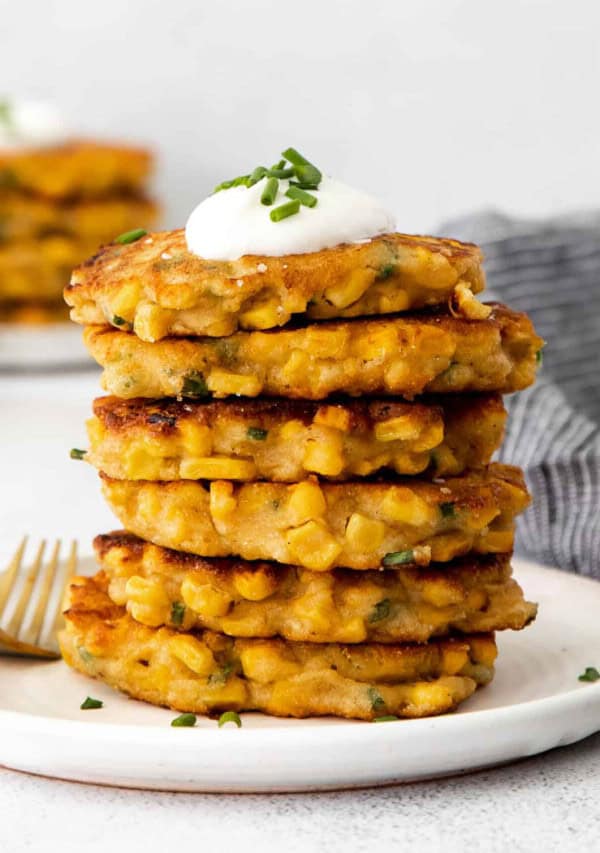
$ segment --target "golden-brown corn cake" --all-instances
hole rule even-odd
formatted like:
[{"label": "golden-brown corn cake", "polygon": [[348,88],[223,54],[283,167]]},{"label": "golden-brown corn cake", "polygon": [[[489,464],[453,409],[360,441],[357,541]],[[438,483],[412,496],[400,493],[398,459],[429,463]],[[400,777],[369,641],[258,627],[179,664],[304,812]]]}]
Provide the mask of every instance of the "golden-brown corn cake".
[{"label": "golden-brown corn cake", "polygon": [[267,329],[285,325],[294,314],[306,314],[313,319],[321,319],[393,313],[446,303],[452,297],[468,311],[485,311],[471,296],[485,288],[480,248],[450,240],[390,233],[361,244],[346,244],[311,253],[278,257],[245,256],[235,261],[206,260],[188,251],[183,230],[151,234],[130,245],[108,245],[77,269],[64,293],[67,303],[73,306],[72,319],[83,324],[114,323],[114,317],[123,318],[141,339],[152,342],[168,335],[227,336],[239,329]]},{"label": "golden-brown corn cake", "polygon": [[397,645],[371,644],[354,645],[293,643],[278,639],[234,639],[208,631],[184,634],[165,627],[152,629],[136,622],[107,596],[105,577],[77,579],[71,584],[65,617],[67,626],[60,636],[61,652],[69,665],[141,700],[183,711],[206,714],[230,710],[262,711],[275,716],[301,717],[327,715],[370,720],[388,714],[404,717],[421,717],[450,711],[493,677],[496,648],[492,634],[467,635],[458,639],[434,640],[427,644]]},{"label": "golden-brown corn cake", "polygon": [[206,629],[236,637],[263,638],[278,636],[291,641],[359,643],[368,642],[427,642],[430,638],[455,632],[475,633],[524,628],[536,615],[536,606],[524,600],[521,588],[511,577],[510,555],[469,555],[451,563],[422,570],[410,565],[383,571],[359,572],[343,568],[321,573],[286,565],[221,558],[204,558],[152,545],[125,531],[95,537],[94,544],[98,561],[109,579],[108,594],[114,603],[125,607],[136,621],[151,627],[167,626],[184,631]]},{"label": "golden-brown corn cake", "polygon": [[94,238],[78,238],[66,235],[54,234],[38,239],[32,238],[4,243],[0,241],[0,301],[30,300],[35,299],[42,301],[59,300],[65,282],[68,278],[73,265],[97,244]]},{"label": "golden-brown corn cake", "polygon": [[0,187],[12,191],[16,190],[58,200],[84,197],[89,198],[139,191],[148,179],[152,165],[152,156],[150,152],[136,147],[75,140],[70,142],[37,148],[5,149],[0,150]]},{"label": "golden-brown corn cake", "polygon": [[139,196],[112,197],[93,200],[78,199],[62,203],[14,191],[0,191],[0,242],[46,237],[50,235],[69,235],[76,238],[91,238],[96,246],[103,242],[111,240],[123,232],[139,227],[150,227],[156,219],[158,212],[157,205],[149,199]]},{"label": "golden-brown corn cake", "polygon": [[138,480],[216,479],[297,482],[312,474],[340,480],[364,476],[386,467],[404,476],[427,472],[427,476],[456,475],[469,468],[485,466],[502,441],[506,414],[500,395],[490,394],[439,398],[419,404],[393,400],[357,399],[325,404],[310,401],[270,400],[193,401],[99,398],[94,402],[94,417],[87,422],[90,446],[85,459],[111,478]]},{"label": "golden-brown corn cake", "polygon": [[151,344],[140,340],[135,334],[94,325],[85,329],[83,338],[92,356],[104,369],[102,384],[108,392],[122,398],[171,396],[178,397],[275,396],[316,400],[335,393],[399,395],[408,398],[427,392],[497,391],[507,393],[529,386],[535,379],[536,355],[543,345],[527,316],[496,305],[489,319],[467,320],[436,312],[380,319],[319,323],[300,328],[261,332],[239,332],[227,338],[168,338]]},{"label": "golden-brown corn cake", "polygon": [[521,470],[496,463],[485,470],[469,472],[460,477],[431,481],[400,478],[386,482],[354,481],[347,483],[316,482],[316,478],[292,485],[265,482],[236,484],[229,481],[185,481],[164,482],[117,480],[102,475],[104,496],[124,527],[139,536],[158,545],[204,556],[231,556],[288,563],[321,572],[339,566],[362,570],[416,563],[445,562],[470,551],[481,553],[508,553],[513,549],[514,517],[528,506],[529,498]]}]

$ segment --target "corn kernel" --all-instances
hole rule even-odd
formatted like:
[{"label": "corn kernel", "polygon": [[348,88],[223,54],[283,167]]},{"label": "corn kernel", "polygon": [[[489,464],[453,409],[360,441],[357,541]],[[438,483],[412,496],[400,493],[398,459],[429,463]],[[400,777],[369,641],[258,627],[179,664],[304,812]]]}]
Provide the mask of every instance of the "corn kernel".
[{"label": "corn kernel", "polygon": [[459,312],[465,317],[469,319],[487,319],[490,315],[492,311],[492,307],[481,303],[474,295],[471,290],[465,282],[459,282],[454,290],[455,301]]},{"label": "corn kernel", "polygon": [[269,644],[256,643],[243,649],[240,656],[243,672],[246,677],[260,683],[265,684],[294,676],[301,671],[301,665],[294,661],[286,658]]},{"label": "corn kernel", "polygon": [[233,483],[225,481],[213,481],[210,485],[210,494],[209,503],[211,516],[215,520],[224,521],[230,518],[237,506],[237,502],[233,492]]},{"label": "corn kernel", "polygon": [[434,523],[437,518],[436,508],[429,505],[420,497],[408,488],[400,487],[392,487],[387,493],[382,503],[382,512],[393,521],[414,526]]},{"label": "corn kernel", "polygon": [[357,350],[358,354],[361,359],[375,360],[381,360],[398,351],[398,336],[396,330],[392,327],[386,326],[382,328],[373,327],[370,331],[367,339],[357,341]]},{"label": "corn kernel", "polygon": [[459,673],[468,662],[468,652],[466,648],[452,647],[443,649],[442,654],[442,672],[446,675],[454,675]]},{"label": "corn kernel", "polygon": [[212,452],[212,431],[208,426],[199,424],[187,419],[183,419],[178,423],[182,446],[185,451],[191,455],[199,457],[203,457],[210,456]]},{"label": "corn kernel", "polygon": [[157,627],[168,621],[170,610],[170,601],[160,581],[145,578],[138,576],[132,576],[126,581],[125,592],[127,599],[127,610],[136,621],[151,627]]},{"label": "corn kernel", "polygon": [[266,329],[281,325],[282,314],[278,309],[278,302],[268,302],[268,303],[251,308],[241,314],[239,319],[241,327],[245,328],[260,329]]},{"label": "corn kernel", "polygon": [[488,531],[483,540],[478,542],[478,550],[483,552],[500,553],[506,553],[512,550],[514,542],[514,530],[508,530]]},{"label": "corn kernel", "polygon": [[211,652],[205,644],[196,638],[189,635],[180,634],[173,637],[169,640],[169,651],[191,670],[201,676],[207,676],[216,669],[215,661]]},{"label": "corn kernel", "polygon": [[86,427],[89,440],[91,446],[98,445],[102,442],[105,432],[102,422],[95,416],[93,416],[86,421]]},{"label": "corn kernel", "polygon": [[347,545],[354,550],[361,552],[375,550],[380,546],[383,540],[385,532],[385,526],[383,522],[369,518],[359,513],[355,512],[349,518],[345,533]]},{"label": "corn kernel", "polygon": [[347,346],[349,339],[349,332],[348,328],[343,326],[334,328],[330,327],[324,328],[315,325],[307,327],[306,336],[306,348],[314,358],[341,358]]},{"label": "corn kernel", "polygon": [[182,460],[180,467],[180,476],[185,479],[207,479],[252,480],[256,474],[256,467],[253,461],[248,460],[214,456],[216,457],[196,458]]},{"label": "corn kernel", "polygon": [[387,442],[397,440],[407,441],[415,438],[420,434],[421,427],[412,416],[408,414],[376,423],[374,430],[375,437],[378,441]]},{"label": "corn kernel", "polygon": [[293,441],[299,438],[304,433],[305,427],[303,423],[299,420],[289,420],[280,428],[279,433],[280,438],[284,441]]},{"label": "corn kernel", "polygon": [[363,295],[373,282],[376,274],[374,270],[370,269],[362,269],[358,268],[351,273],[346,281],[328,288],[325,292],[325,296],[328,302],[332,303],[336,308],[345,308],[358,300]]},{"label": "corn kernel", "polygon": [[304,380],[310,367],[310,359],[308,355],[300,350],[294,349],[286,363],[283,367],[281,372],[283,380],[291,384]]},{"label": "corn kernel", "polygon": [[380,296],[379,301],[379,311],[383,314],[404,311],[410,307],[410,297],[406,290],[398,288],[390,290],[389,289]]},{"label": "corn kernel", "polygon": [[133,327],[135,333],[141,340],[149,342],[154,342],[164,337],[168,332],[170,324],[172,320],[172,312],[159,306],[154,303],[143,302],[137,306]]},{"label": "corn kernel", "polygon": [[350,413],[347,408],[333,405],[321,405],[314,416],[313,423],[325,426],[345,432],[350,431]]},{"label": "corn kernel", "polygon": [[209,584],[203,584],[195,577],[194,573],[187,573],[181,584],[181,596],[185,604],[201,616],[222,616],[226,614],[231,604],[231,598],[225,592],[216,589]]},{"label": "corn kernel", "polygon": [[115,289],[114,295],[110,301],[109,310],[110,314],[119,316],[128,321],[132,320],[136,307],[140,300],[140,292],[141,288],[139,284],[135,282],[128,282]]},{"label": "corn kernel", "polygon": [[497,656],[497,649],[494,641],[484,637],[471,637],[469,641],[471,649],[471,657],[480,663],[489,667],[493,666]]},{"label": "corn kernel", "polygon": [[305,470],[326,476],[336,476],[340,474],[344,467],[343,440],[342,434],[336,430],[332,430],[323,426],[319,431],[320,435],[308,439],[305,446],[303,464]]},{"label": "corn kernel", "polygon": [[277,580],[273,573],[268,571],[261,567],[253,571],[247,570],[235,570],[233,579],[233,583],[236,590],[244,599],[252,601],[261,601],[273,594],[277,588]]},{"label": "corn kernel", "polygon": [[120,577],[113,577],[109,584],[108,593],[111,600],[116,604],[120,606],[125,606],[127,602],[126,585],[126,578]]},{"label": "corn kernel", "polygon": [[256,376],[236,374],[216,368],[211,371],[206,382],[209,390],[219,397],[231,395],[238,395],[253,397],[260,393],[262,387],[262,383]]},{"label": "corn kernel", "polygon": [[311,520],[299,527],[290,529],[287,534],[287,544],[292,558],[292,562],[297,560],[300,565],[316,571],[325,571],[331,567],[342,548],[323,523]]},{"label": "corn kernel", "polygon": [[321,590],[317,593],[308,593],[297,600],[293,606],[294,613],[303,620],[307,621],[315,633],[326,635],[331,632],[332,624],[332,618],[335,612],[332,593],[329,589]]},{"label": "corn kernel", "polygon": [[128,449],[123,456],[124,472],[127,479],[134,480],[155,480],[160,479],[162,460],[159,458],[154,458],[147,453],[143,446],[137,445],[132,441]]},{"label": "corn kernel", "polygon": [[292,525],[297,526],[308,520],[322,517],[326,510],[326,503],[322,491],[316,482],[309,481],[305,481],[290,487],[290,496],[287,503],[288,518]]}]

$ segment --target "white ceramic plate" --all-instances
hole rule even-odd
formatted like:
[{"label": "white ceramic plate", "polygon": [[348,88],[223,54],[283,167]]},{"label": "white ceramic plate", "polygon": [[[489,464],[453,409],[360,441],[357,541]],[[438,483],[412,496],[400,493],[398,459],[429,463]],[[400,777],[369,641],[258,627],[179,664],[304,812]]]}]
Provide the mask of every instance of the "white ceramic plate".
[{"label": "white ceramic plate", "polygon": [[[236,792],[293,791],[379,785],[458,773],[514,760],[576,741],[600,729],[600,683],[580,683],[577,676],[588,666],[600,667],[600,583],[517,560],[516,573],[528,596],[540,602],[539,620],[524,632],[505,632],[499,636],[500,655],[495,681],[466,702],[458,713],[435,718],[377,724],[321,719],[303,721],[281,720],[256,714],[244,714],[241,730],[229,725],[219,730],[215,721],[199,719],[196,729],[169,727],[175,713],[129,700],[106,687],[69,671],[62,662],[44,663],[0,659],[0,764],[46,776],[112,785],[169,790]],[[82,712],[78,707],[88,693],[105,701],[102,710]]]},{"label": "white ceramic plate", "polygon": [[82,328],[70,322],[36,325],[0,324],[0,370],[56,370],[69,367],[90,366],[91,359],[82,342]]}]

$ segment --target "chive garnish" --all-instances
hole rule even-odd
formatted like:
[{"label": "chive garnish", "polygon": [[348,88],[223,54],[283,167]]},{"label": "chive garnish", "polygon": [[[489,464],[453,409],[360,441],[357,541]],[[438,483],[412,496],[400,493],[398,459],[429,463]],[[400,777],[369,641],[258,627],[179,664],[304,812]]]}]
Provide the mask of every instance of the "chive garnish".
[{"label": "chive garnish", "polygon": [[260,167],[256,167],[250,175],[250,181],[252,185],[259,182],[263,178],[266,176],[269,170],[262,166],[258,166]]},{"label": "chive garnish", "polygon": [[371,703],[371,706],[374,711],[377,711],[385,706],[385,702],[379,692],[375,687],[370,687],[367,692],[368,697]]},{"label": "chive garnish", "polygon": [[219,728],[228,723],[234,723],[238,728],[242,728],[242,722],[240,717],[237,712],[233,711],[226,711],[219,717],[218,724]]},{"label": "chive garnish", "polygon": [[377,275],[378,280],[385,280],[389,278],[393,273],[395,268],[393,264],[387,264],[382,266],[379,270],[378,277]]},{"label": "chive garnish", "polygon": [[283,204],[273,209],[270,213],[270,217],[273,222],[277,222],[289,217],[298,213],[300,208],[300,202],[297,200],[291,200],[291,201]]},{"label": "chive garnish", "polygon": [[374,605],[373,609],[369,615],[367,621],[372,624],[384,620],[389,616],[391,608],[391,602],[389,598],[386,598],[379,601]]},{"label": "chive garnish", "polygon": [[318,201],[317,197],[308,192],[305,191],[296,186],[290,186],[284,195],[292,199],[297,199],[301,204],[310,208],[313,208],[317,205]]},{"label": "chive garnish", "polygon": [[596,667],[586,667],[585,672],[578,676],[578,680],[584,682],[595,682],[600,680],[600,673]]},{"label": "chive garnish", "polygon": [[94,660],[94,656],[83,646],[77,647],[77,651],[84,663],[89,664]]},{"label": "chive garnish", "polygon": [[318,169],[311,164],[297,166],[295,169],[295,173],[299,181],[305,184],[314,184],[318,185],[322,179],[322,174]]},{"label": "chive garnish", "polygon": [[382,562],[383,566],[388,567],[410,563],[414,561],[414,551],[411,549],[397,552],[391,552],[385,555]]},{"label": "chive garnish", "polygon": [[176,601],[172,603],[171,610],[171,621],[174,625],[181,626],[183,622],[185,614],[185,606],[182,602]]},{"label": "chive garnish", "polygon": [[294,176],[295,172],[294,168],[275,168],[269,169],[267,173],[269,177],[272,177],[280,179],[286,179],[290,178]]},{"label": "chive garnish", "polygon": [[263,441],[267,438],[268,434],[268,430],[256,427],[249,427],[247,430],[247,437],[253,440],[259,441]]},{"label": "chive garnish", "polygon": [[543,353],[541,349],[536,352],[536,361],[539,366],[543,363]]},{"label": "chive garnish", "polygon": [[298,187],[298,188],[306,190],[318,190],[320,185],[313,183],[309,183],[301,181],[290,180],[289,182],[290,186]]},{"label": "chive garnish", "polygon": [[285,159],[280,159],[277,163],[272,166],[269,171],[281,170],[285,167],[285,163],[286,163]]},{"label": "chive garnish", "polygon": [[399,720],[399,717],[398,717],[394,715],[383,715],[385,716],[378,717],[373,719],[372,722],[376,723],[380,723]]},{"label": "chive garnish", "polygon": [[443,502],[438,505],[443,518],[450,518],[455,516],[455,506],[454,502]]},{"label": "chive garnish", "polygon": [[181,391],[182,395],[190,397],[202,397],[209,396],[209,390],[203,374],[198,371],[192,371],[184,377]]},{"label": "chive garnish", "polygon": [[123,233],[116,237],[114,240],[115,243],[123,244],[127,244],[135,242],[147,234],[146,230],[141,228],[137,228]]},{"label": "chive garnish", "polygon": [[111,323],[116,326],[121,326],[128,325],[128,321],[118,315],[113,315]]},{"label": "chive garnish", "polygon": [[171,727],[193,727],[196,725],[197,719],[196,715],[191,713],[184,713],[175,718],[171,722]]},{"label": "chive garnish", "polygon": [[224,684],[227,680],[229,676],[232,672],[234,668],[232,663],[228,663],[223,666],[218,672],[210,674],[208,678],[208,682],[212,684]]},{"label": "chive garnish", "polygon": [[87,451],[82,449],[72,448],[69,455],[71,459],[81,460],[84,459]]},{"label": "chive garnish", "polygon": [[276,177],[272,177],[268,179],[261,195],[261,203],[267,206],[271,206],[274,202],[277,195],[279,183]]},{"label": "chive garnish", "polygon": [[99,709],[103,707],[103,702],[88,696],[80,706],[80,710]]}]

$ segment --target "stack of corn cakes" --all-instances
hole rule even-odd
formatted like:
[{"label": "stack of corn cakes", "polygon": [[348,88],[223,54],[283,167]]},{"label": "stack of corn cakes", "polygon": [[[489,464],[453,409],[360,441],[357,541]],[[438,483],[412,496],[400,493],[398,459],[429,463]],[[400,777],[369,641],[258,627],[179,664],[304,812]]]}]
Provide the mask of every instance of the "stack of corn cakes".
[{"label": "stack of corn cakes", "polygon": [[210,262],[188,252],[183,231],[145,235],[129,245],[111,244],[75,272],[65,294],[74,320],[85,325],[85,342],[103,369],[103,387],[112,395],[95,400],[85,458],[100,470],[105,497],[127,531],[98,536],[94,542],[101,571],[93,578],[78,578],[71,587],[61,645],[68,664],[139,699],[191,713],[255,710],[282,716],[333,715],[367,720],[425,716],[449,711],[492,679],[496,649],[493,632],[527,626],[537,612],[510,574],[515,518],[530,502],[520,469],[489,462],[502,440],[506,415],[501,396],[532,384],[541,344],[528,318],[500,305],[483,306],[474,296],[485,287],[480,249],[456,241],[391,234],[310,254]]},{"label": "stack of corn cakes", "polygon": [[140,224],[151,226],[157,217],[157,206],[146,196],[144,190],[152,165],[151,155],[146,150],[98,143],[70,142],[43,147],[0,149],[0,321],[40,322],[67,319],[62,294],[74,266],[93,253],[100,244]]}]

